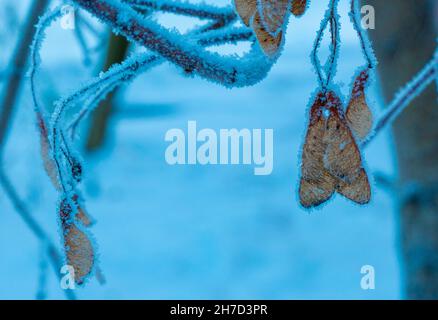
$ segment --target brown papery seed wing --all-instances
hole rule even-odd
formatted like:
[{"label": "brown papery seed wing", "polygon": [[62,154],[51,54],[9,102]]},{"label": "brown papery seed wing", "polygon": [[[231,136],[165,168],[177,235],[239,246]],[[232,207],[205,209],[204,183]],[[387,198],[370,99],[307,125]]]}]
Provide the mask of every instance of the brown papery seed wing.
[{"label": "brown papery seed wing", "polygon": [[306,10],[307,6],[307,0],[292,0],[291,12],[296,16],[300,16],[304,14]]},{"label": "brown papery seed wing", "polygon": [[330,114],[326,124],[326,128],[323,140],[327,144],[326,152],[324,156],[324,164],[329,173],[340,180],[351,184],[359,174],[362,168],[361,157],[358,147],[348,126],[340,110],[340,106],[337,106],[330,108]]},{"label": "brown papery seed wing", "polygon": [[79,200],[79,196],[76,194],[72,196],[72,199],[73,203],[77,206],[77,210],[76,217],[77,221],[81,223],[86,227],[90,227],[93,223],[93,221],[86,211],[81,205]]},{"label": "brown papery seed wing", "polygon": [[344,183],[346,182],[341,182],[337,187],[337,192],[338,192],[347,198],[359,204],[365,204],[369,203],[371,196],[371,189],[368,177],[366,171],[362,168],[357,178],[350,184]]},{"label": "brown papery seed wing", "polygon": [[325,170],[321,171],[321,176],[319,180],[307,180],[302,177],[300,181],[299,192],[300,202],[302,206],[306,208],[310,208],[315,207],[325,202],[330,199],[334,192],[335,188],[336,180]]},{"label": "brown papery seed wing", "polygon": [[371,110],[366,102],[365,89],[368,79],[369,79],[367,71],[362,71],[355,81],[352,91],[351,98],[346,111],[346,115],[347,121],[351,129],[357,137],[358,139],[363,140],[371,131],[373,122],[373,118]]},{"label": "brown papery seed wing", "polygon": [[322,114],[320,96],[317,99],[311,110],[310,121],[306,136],[302,154],[301,173],[301,179],[299,189],[300,202],[304,207],[308,208],[317,206],[328,200],[334,193],[336,181],[327,171],[324,167],[323,159],[324,157],[326,146],[323,140],[325,129],[325,120]]},{"label": "brown papery seed wing", "polygon": [[275,36],[282,31],[283,26],[288,16],[288,9],[290,0],[259,0],[260,5],[259,10],[259,14],[262,19],[262,23],[266,30],[271,36]]},{"label": "brown papery seed wing", "polygon": [[62,189],[58,178],[56,165],[55,161],[51,158],[50,154],[51,150],[48,134],[47,127],[41,115],[38,113],[38,124],[40,136],[40,150],[44,168],[53,185],[58,191]]},{"label": "brown papery seed wing", "polygon": [[65,236],[64,234],[66,252],[67,258],[67,263],[74,267],[74,274],[76,283],[81,284],[83,283],[85,278],[90,274],[93,268],[94,260],[94,251],[90,240],[86,234],[82,231],[73,223],[69,225],[64,229]]},{"label": "brown papery seed wing", "polygon": [[79,209],[79,217],[77,214],[76,219],[72,219],[72,210],[70,204],[65,200],[61,202],[60,210],[61,224],[62,226],[64,242],[64,247],[68,264],[74,268],[74,279],[77,284],[82,284],[87,276],[92,272],[95,261],[95,253],[90,239],[86,233],[77,226],[84,220],[85,216],[81,209]]},{"label": "brown papery seed wing", "polygon": [[250,26],[250,22],[252,17],[253,17],[257,10],[257,0],[234,0],[236,10],[241,18],[245,25]]},{"label": "brown papery seed wing", "polygon": [[254,18],[253,24],[253,28],[259,43],[263,51],[266,55],[271,57],[277,54],[281,46],[283,34],[281,31],[276,37],[274,37],[264,29],[263,25],[262,25],[260,16],[257,12]]}]

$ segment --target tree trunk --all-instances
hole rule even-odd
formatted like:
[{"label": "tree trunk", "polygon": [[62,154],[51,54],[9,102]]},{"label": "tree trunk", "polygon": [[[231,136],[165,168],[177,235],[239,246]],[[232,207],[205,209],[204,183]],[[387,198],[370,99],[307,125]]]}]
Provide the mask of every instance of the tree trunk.
[{"label": "tree trunk", "polygon": [[[114,100],[117,90],[116,90],[109,93],[105,99],[100,104],[94,112],[92,116],[92,120],[88,135],[88,139],[86,145],[86,151],[91,152],[97,150],[103,145],[107,131],[108,122],[112,112]],[[103,71],[107,71],[113,64],[122,62],[125,58],[129,47],[129,42],[124,37],[113,34],[111,34],[104,69]]]},{"label": "tree trunk", "polygon": [[[393,129],[399,173],[399,202],[402,250],[404,274],[405,296],[409,299],[438,299],[438,109],[436,88],[431,86],[406,109],[394,123]],[[374,43],[379,64],[379,72],[384,95],[388,103],[400,87],[407,82],[432,58],[436,44],[433,1],[425,0],[367,0],[362,3],[373,5],[376,13],[376,29],[369,32]]]}]

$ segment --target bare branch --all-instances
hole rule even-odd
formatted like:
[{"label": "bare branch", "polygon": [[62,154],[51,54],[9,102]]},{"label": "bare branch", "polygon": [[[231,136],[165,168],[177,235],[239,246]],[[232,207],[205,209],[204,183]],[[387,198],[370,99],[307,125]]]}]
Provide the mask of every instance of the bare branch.
[{"label": "bare branch", "polygon": [[178,34],[172,33],[152,21],[143,19],[135,10],[124,3],[117,3],[107,0],[72,0],[78,5],[91,13],[104,22],[109,24],[112,28],[129,39],[142,45],[173,63],[179,66],[188,72],[195,74],[228,87],[241,87],[255,84],[265,77],[275,61],[264,56],[255,45],[253,51],[247,54],[245,58],[225,57],[207,51],[194,43],[192,39]]},{"label": "bare branch", "polygon": [[414,77],[412,81],[405,85],[399,92],[385,110],[377,121],[373,131],[371,133],[362,143],[362,147],[366,147],[375,137],[378,134],[386,127],[392,123],[403,110],[431,84],[435,81],[438,75],[437,65],[438,67],[438,55],[435,55],[434,59],[429,63]]}]

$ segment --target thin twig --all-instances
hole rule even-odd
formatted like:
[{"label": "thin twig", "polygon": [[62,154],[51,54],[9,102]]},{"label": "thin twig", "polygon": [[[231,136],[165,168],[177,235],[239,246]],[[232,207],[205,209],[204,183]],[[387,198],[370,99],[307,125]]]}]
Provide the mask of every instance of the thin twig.
[{"label": "thin twig", "polygon": [[362,148],[365,148],[385,127],[389,126],[406,107],[431,84],[435,81],[438,74],[438,56],[436,55],[434,59],[429,63],[414,77],[412,81],[407,84],[403,87],[384,111],[377,121],[373,131],[370,134],[362,143]]},{"label": "thin twig", "polygon": [[[127,38],[142,45],[176,65],[191,73],[221,84],[228,87],[235,87],[248,86],[256,83],[265,77],[275,61],[259,54],[250,54],[252,63],[242,63],[242,58],[230,57],[225,57],[209,52],[182,35],[176,36],[163,28],[153,21],[145,20],[132,8],[123,3],[106,0],[72,0],[76,4],[89,12]],[[257,47],[253,49],[258,51]]]},{"label": "thin twig", "polygon": [[219,8],[204,4],[201,6],[195,4],[191,4],[187,2],[183,3],[174,1],[164,0],[153,0],[155,1],[147,0],[122,0],[123,2],[132,6],[136,8],[146,8],[151,9],[155,11],[161,11],[185,16],[194,17],[201,19],[213,20],[220,21],[218,20],[232,21],[237,19],[236,13],[228,8]]},{"label": "thin twig", "polygon": [[358,12],[359,5],[358,0],[351,0],[350,18],[357,33],[359,38],[362,51],[367,61],[367,65],[368,69],[374,69],[376,66],[376,61],[373,50],[370,44],[370,41],[367,36],[363,33],[363,29],[359,20],[359,10]]},{"label": "thin twig", "polygon": [[[339,23],[337,14],[337,10],[338,0],[330,0],[329,7],[321,23],[320,29],[318,30],[316,39],[313,48],[311,55],[311,60],[316,72],[318,77],[318,81],[322,91],[325,92],[333,76],[334,70],[336,63],[336,59],[338,54],[339,44]],[[330,48],[329,67],[326,73],[326,78],[324,82],[323,69],[321,65],[320,61],[318,57],[318,49],[319,49],[326,29],[330,22],[330,26],[331,38],[332,42]]]},{"label": "thin twig", "polygon": [[[107,71],[92,83],[69,96],[59,103],[61,105],[68,105],[79,96],[88,95],[87,92],[99,89],[99,93],[90,102],[83,105],[82,109],[74,120],[67,126],[67,130],[70,131],[69,137],[74,137],[79,122],[90,112],[89,107],[96,104],[96,102],[102,99],[111,91],[120,85],[119,79],[122,75],[124,83],[130,81],[139,73],[137,71],[141,69],[142,73],[151,67],[157,66],[165,61],[165,60],[157,56],[149,55],[145,55],[145,59],[127,64],[123,69],[113,72],[114,70]],[[206,35],[199,38],[198,43],[205,47],[227,43],[236,43],[240,41],[247,41],[253,39],[253,32],[242,28],[242,30],[237,30],[229,33],[216,35],[212,32],[205,32]],[[108,88],[98,88],[101,84],[102,80],[106,82],[111,81],[107,84]],[[126,63],[123,61],[122,65]]]},{"label": "thin twig", "polygon": [[336,60],[338,56],[340,36],[339,33],[339,24],[337,12],[337,7],[338,1],[334,0],[332,3],[330,19],[330,28],[332,44],[331,45],[330,63],[329,68],[327,73],[327,77],[325,87],[326,88],[329,86],[330,82],[333,77],[335,72]]}]

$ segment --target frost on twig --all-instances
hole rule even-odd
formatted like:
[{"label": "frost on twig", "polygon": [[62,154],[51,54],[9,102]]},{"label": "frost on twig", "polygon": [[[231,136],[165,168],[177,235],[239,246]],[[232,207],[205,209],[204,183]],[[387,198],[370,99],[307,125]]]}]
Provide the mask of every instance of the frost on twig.
[{"label": "frost on twig", "polygon": [[[40,136],[42,156],[45,168],[55,188],[61,191],[60,202],[58,212],[62,233],[66,258],[66,264],[72,266],[75,270],[75,280],[77,284],[82,284],[87,276],[92,272],[95,267],[96,254],[91,241],[91,235],[87,229],[91,225],[91,221],[80,202],[79,195],[75,189],[67,189],[63,180],[64,174],[60,165],[58,152],[65,155],[70,171],[70,177],[78,182],[82,173],[81,164],[73,154],[67,141],[63,140],[63,146],[58,150],[53,148],[50,142],[45,111],[39,103],[36,84],[36,74],[40,61],[39,53],[45,34],[45,30],[57,19],[61,16],[61,7],[47,13],[41,18],[36,28],[37,29],[31,49],[31,59],[30,78],[32,95]],[[56,150],[55,154],[52,150]]]},{"label": "frost on twig", "polygon": [[[150,19],[143,19],[142,15],[136,11],[125,2],[106,0],[72,0],[78,5],[112,27],[113,31],[121,34],[130,40],[147,48],[154,53],[161,56],[170,62],[182,68],[187,72],[204,78],[228,87],[240,87],[255,84],[264,78],[274,62],[259,52],[258,46],[253,46],[251,51],[241,58],[233,57],[225,57],[215,53],[209,52],[202,47],[197,45],[193,36],[185,36],[178,33],[169,31]],[[212,12],[216,7],[211,7]]]},{"label": "frost on twig", "polygon": [[362,144],[362,147],[366,147],[375,137],[379,133],[386,127],[390,125],[405,108],[431,84],[436,80],[438,73],[438,56],[436,53],[435,56],[411,81],[402,88],[399,91],[394,98],[385,109],[380,117],[379,117],[373,130]]}]

